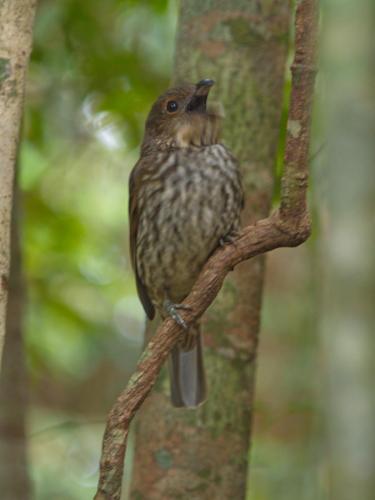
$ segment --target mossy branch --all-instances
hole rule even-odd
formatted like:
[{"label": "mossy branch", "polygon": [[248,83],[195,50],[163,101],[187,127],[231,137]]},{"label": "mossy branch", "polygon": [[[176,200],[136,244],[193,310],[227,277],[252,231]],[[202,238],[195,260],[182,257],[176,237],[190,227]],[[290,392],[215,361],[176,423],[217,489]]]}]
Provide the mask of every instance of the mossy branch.
[{"label": "mossy branch", "polygon": [[[182,316],[188,325],[194,323],[206,310],[216,297],[227,274],[237,265],[243,261],[277,248],[297,246],[305,241],[310,233],[310,219],[306,204],[306,197],[308,174],[308,158],[312,99],[315,73],[315,59],[317,32],[318,0],[300,0],[297,7],[295,24],[296,32],[296,45],[295,56],[292,68],[292,89],[289,110],[289,115],[280,207],[273,215],[244,228],[234,243],[217,250],[207,262],[191,292],[184,302],[190,306],[191,310],[181,312]],[[128,384],[116,401],[108,416],[103,442],[98,489],[94,500],[120,500],[125,451],[130,424],[137,411],[151,390],[162,367],[181,333],[181,329],[172,319],[167,319],[161,325],[143,353],[135,371]]]}]

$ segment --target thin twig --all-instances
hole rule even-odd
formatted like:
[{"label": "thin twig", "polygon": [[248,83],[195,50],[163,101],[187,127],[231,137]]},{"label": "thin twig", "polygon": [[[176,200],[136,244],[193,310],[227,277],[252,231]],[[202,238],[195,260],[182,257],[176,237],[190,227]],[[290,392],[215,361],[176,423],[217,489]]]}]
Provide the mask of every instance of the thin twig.
[{"label": "thin twig", "polygon": [[48,434],[63,431],[67,429],[70,430],[91,425],[103,424],[106,421],[102,418],[103,419],[94,419],[90,420],[90,419],[79,421],[71,420],[67,420],[57,424],[51,425],[35,431],[29,434],[28,439],[37,439]]},{"label": "thin twig", "polygon": [[[318,0],[299,0],[296,13],[296,48],[295,57],[292,67],[292,89],[289,111],[288,128],[280,209],[271,216],[243,229],[234,243],[217,250],[207,262],[191,292],[184,302],[190,306],[191,310],[181,312],[187,324],[191,324],[201,316],[216,297],[228,272],[241,262],[279,247],[297,246],[305,241],[310,233],[310,220],[306,205],[306,196],[308,173],[308,161],[311,109],[315,71],[315,51],[317,31],[317,20]],[[103,442],[98,489],[94,500],[119,500],[121,495],[121,485],[128,432],[131,421],[154,385],[158,374],[181,333],[180,327],[171,319],[167,319],[161,325],[143,353],[135,371],[127,386],[118,398],[108,416]]]},{"label": "thin twig", "polygon": [[314,163],[319,155],[324,151],[326,147],[326,143],[322,143],[309,157],[309,163],[310,165]]}]

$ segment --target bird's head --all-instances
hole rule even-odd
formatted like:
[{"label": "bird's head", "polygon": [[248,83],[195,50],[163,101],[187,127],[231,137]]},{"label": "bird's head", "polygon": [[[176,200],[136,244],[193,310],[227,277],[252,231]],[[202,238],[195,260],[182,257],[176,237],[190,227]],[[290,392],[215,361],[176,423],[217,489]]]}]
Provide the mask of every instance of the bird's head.
[{"label": "bird's head", "polygon": [[172,88],[168,90],[158,98],[152,107],[146,122],[145,133],[142,149],[153,148],[161,149],[176,148],[182,148],[192,146],[203,146],[217,143],[219,139],[221,118],[219,114],[207,109],[206,103],[209,91],[214,84],[214,80],[204,79],[195,84],[187,84]]}]

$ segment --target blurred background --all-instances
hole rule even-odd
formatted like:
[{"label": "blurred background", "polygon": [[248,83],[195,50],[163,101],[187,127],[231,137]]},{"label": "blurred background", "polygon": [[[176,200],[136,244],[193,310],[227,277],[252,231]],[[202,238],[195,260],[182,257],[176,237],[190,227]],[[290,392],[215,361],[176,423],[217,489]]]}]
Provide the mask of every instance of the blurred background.
[{"label": "blurred background", "polygon": [[[27,309],[24,323],[29,391],[27,422],[28,453],[35,500],[81,500],[91,498],[95,491],[101,442],[106,413],[134,368],[141,349],[144,315],[136,293],[128,255],[127,186],[128,175],[137,158],[145,117],[153,101],[169,84],[172,67],[178,4],[173,0],[80,0],[40,0],[36,19],[34,48],[30,65],[19,173],[22,213],[21,241],[27,290]],[[317,241],[321,228],[315,216],[313,235],[301,248],[277,250],[269,254],[260,341],[251,463],[251,489],[248,500],[309,500],[328,499],[328,470],[322,419],[324,356],[318,327],[320,291]],[[323,158],[321,132],[316,124],[312,163],[313,177],[319,185]],[[278,177],[282,161],[282,145],[279,152]],[[313,192],[310,204],[317,205],[317,195]],[[287,109],[285,104],[282,121],[285,125]],[[287,75],[286,98],[290,83]]]}]

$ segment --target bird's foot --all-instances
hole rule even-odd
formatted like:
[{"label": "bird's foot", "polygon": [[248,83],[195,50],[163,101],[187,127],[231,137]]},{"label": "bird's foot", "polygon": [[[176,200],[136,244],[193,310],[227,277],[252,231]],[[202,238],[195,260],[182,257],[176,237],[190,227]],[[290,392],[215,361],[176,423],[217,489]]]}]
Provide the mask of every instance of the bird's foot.
[{"label": "bird's foot", "polygon": [[231,231],[219,239],[219,245],[222,247],[228,244],[230,244],[234,243],[234,242],[239,235],[239,231],[235,230],[231,230]]},{"label": "bird's foot", "polygon": [[178,325],[185,329],[188,329],[188,326],[184,320],[180,315],[178,312],[178,309],[185,310],[189,310],[193,309],[189,306],[185,304],[172,303],[170,300],[165,300],[163,305],[165,310],[170,317],[175,320]]}]

